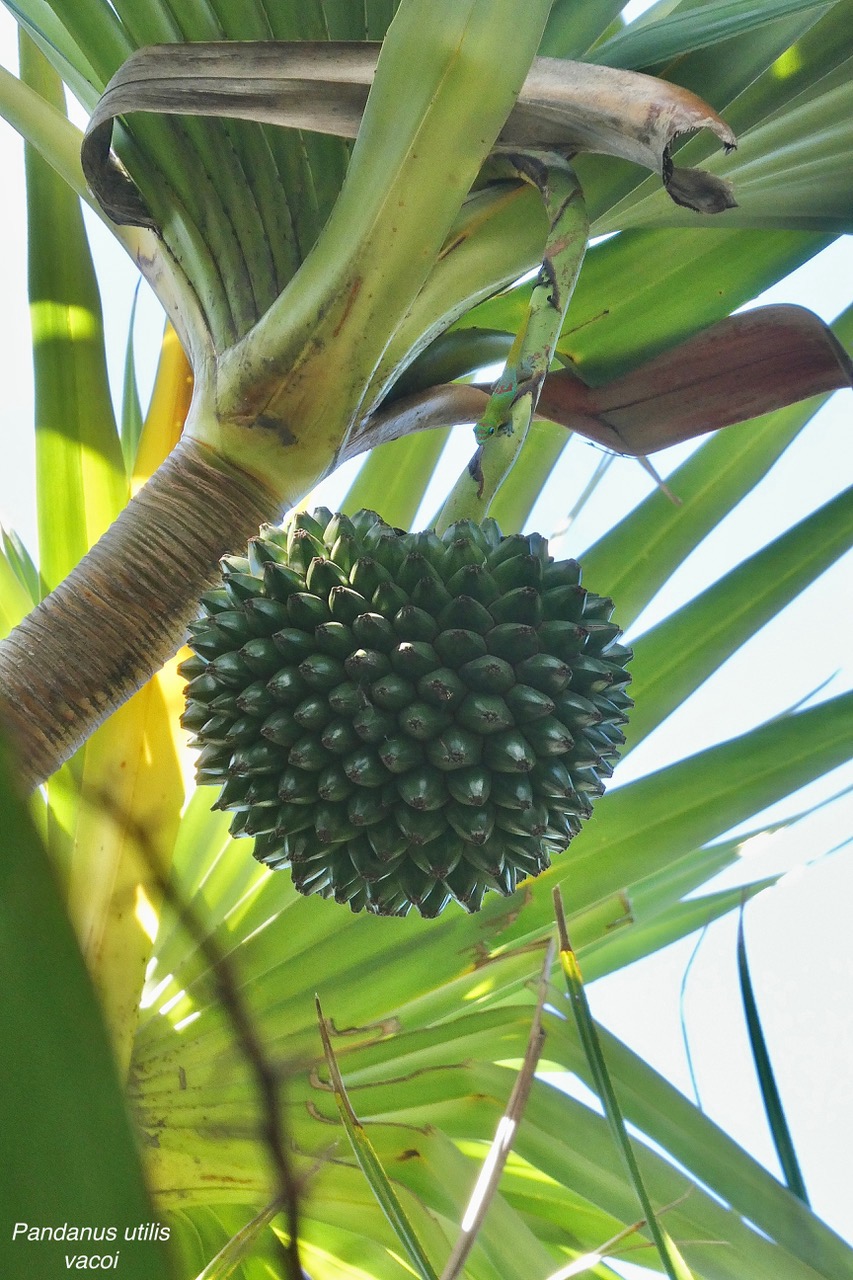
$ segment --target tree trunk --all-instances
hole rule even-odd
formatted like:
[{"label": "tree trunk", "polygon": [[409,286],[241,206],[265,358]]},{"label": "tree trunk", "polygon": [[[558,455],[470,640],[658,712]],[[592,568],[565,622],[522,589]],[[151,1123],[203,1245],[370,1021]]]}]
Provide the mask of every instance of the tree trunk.
[{"label": "tree trunk", "polygon": [[261,522],[277,519],[281,502],[256,479],[186,437],[70,575],[0,645],[0,714],[16,754],[23,784],[34,788],[60,766],[112,712],[148,680],[181,644],[189,621],[195,616],[199,596],[213,581],[220,556],[239,551]]}]

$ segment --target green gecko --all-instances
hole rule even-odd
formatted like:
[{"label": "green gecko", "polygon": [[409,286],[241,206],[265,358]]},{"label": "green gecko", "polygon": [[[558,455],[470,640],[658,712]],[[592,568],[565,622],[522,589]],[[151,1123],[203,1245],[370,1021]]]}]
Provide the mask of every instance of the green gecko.
[{"label": "green gecko", "polygon": [[[513,430],[513,407],[521,397],[533,391],[535,376],[522,365],[519,370],[519,358],[527,332],[528,316],[512,343],[502,375],[495,384],[482,417],[474,426],[475,439],[480,446],[497,433],[511,434]],[[519,383],[519,372],[525,375]]]}]

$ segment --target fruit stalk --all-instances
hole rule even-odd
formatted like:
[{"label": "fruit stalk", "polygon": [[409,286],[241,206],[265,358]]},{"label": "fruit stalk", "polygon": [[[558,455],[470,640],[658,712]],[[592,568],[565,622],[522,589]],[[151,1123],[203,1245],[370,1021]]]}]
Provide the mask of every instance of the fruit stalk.
[{"label": "fruit stalk", "polygon": [[0,645],[0,714],[17,750],[23,785],[35,788],[80,746],[88,734],[174,654],[196,609],[196,599],[210,583],[219,557],[244,541],[264,521],[278,517],[281,501],[258,480],[197,443],[185,438],[71,574]]}]

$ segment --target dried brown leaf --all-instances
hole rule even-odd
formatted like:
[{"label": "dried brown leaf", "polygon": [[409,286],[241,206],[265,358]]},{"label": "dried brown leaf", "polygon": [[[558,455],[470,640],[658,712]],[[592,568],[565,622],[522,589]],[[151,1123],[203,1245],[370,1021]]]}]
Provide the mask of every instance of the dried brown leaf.
[{"label": "dried brown leaf", "polygon": [[[118,116],[141,112],[233,117],[355,138],[381,49],[377,43],[307,42],[219,42],[151,46],[135,51],[110,81],[89,123],[82,151],[83,169],[95,195],[114,221],[153,226],[143,199],[110,151],[112,121]],[[551,58],[536,58],[500,139],[501,146],[555,148],[569,155],[592,152],[622,157],[659,173],[673,200],[704,213],[717,212],[734,204],[728,182],[700,170],[673,168],[669,148],[678,135],[709,127],[728,149],[735,145],[734,135],[710,107],[687,90],[639,73]]]},{"label": "dried brown leaf", "polygon": [[634,162],[658,173],[673,201],[704,213],[715,213],[736,205],[728,182],[699,169],[674,169],[670,157],[671,144],[681,135],[705,128],[715,133],[728,151],[736,146],[736,137],[714,110],[695,94],[676,85],[636,72],[553,58],[536,58],[500,141],[515,145],[542,146],[615,156]]},{"label": "dried brown leaf", "polygon": [[558,422],[619,453],[641,456],[691,438],[764,414],[821,393],[853,385],[853,364],[830,330],[816,315],[801,307],[782,305],[759,308],[726,318],[692,338],[601,387],[589,388],[568,369],[547,377],[538,404],[538,415]]},{"label": "dried brown leaf", "polygon": [[342,462],[386,442],[420,431],[468,422],[475,422],[481,417],[489,398],[488,392],[477,386],[447,383],[402,397],[368,417],[351,433],[338,460]]}]

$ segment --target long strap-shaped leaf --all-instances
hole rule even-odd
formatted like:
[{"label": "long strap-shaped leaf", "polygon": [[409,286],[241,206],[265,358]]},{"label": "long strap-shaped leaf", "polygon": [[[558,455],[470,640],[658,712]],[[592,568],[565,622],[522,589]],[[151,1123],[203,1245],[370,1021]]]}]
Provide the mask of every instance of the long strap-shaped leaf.
[{"label": "long strap-shaped leaf", "polygon": [[853,485],[798,522],[637,639],[632,664],[632,690],[637,703],[632,714],[625,754],[640,742],[753,635],[768,622],[853,545]]},{"label": "long strap-shaped leaf", "polygon": [[742,903],[739,917],[737,941],[737,962],[739,982],[750,1044],[768,1124],[788,1189],[808,1206],[809,1200],[779,1091],[762,1027],[748,962],[744,930],[744,912]]},{"label": "long strap-shaped leaf", "polygon": [[283,1208],[279,1200],[274,1200],[257,1214],[240,1230],[233,1235],[219,1252],[194,1280],[229,1280],[253,1254],[258,1238]]},{"label": "long strap-shaped leaf", "polygon": [[595,50],[596,60],[606,65],[660,65],[722,41],[750,35],[762,26],[788,16],[823,7],[818,0],[759,0],[745,3],[741,0],[718,0],[718,3],[696,7],[681,7],[654,22],[636,26],[632,24],[619,31]]},{"label": "long strap-shaped leaf", "polygon": [[[4,1156],[0,1169],[0,1197],[7,1222],[0,1244],[0,1271],[9,1278],[48,1268],[58,1273],[63,1247],[27,1246],[21,1232],[13,1234],[15,1222],[83,1222],[116,1226],[120,1240],[125,1230],[153,1215],[122,1093],[97,1001],[64,910],[54,872],[26,805],[13,782],[5,746],[0,754],[0,786],[5,842],[0,867],[0,978],[4,995],[0,1005],[0,1033],[5,1050],[0,1061]],[[167,1280],[169,1269],[157,1243],[122,1250],[122,1275],[128,1280]],[[83,1252],[78,1245],[64,1245],[71,1255]]]},{"label": "long strap-shaped leaf", "polygon": [[513,1141],[515,1133],[521,1121],[545,1040],[542,1019],[554,957],[555,948],[552,941],[548,946],[539,979],[536,1005],[523,1061],[505,1111],[498,1125],[494,1140],[484,1161],[463,1218],[459,1235],[442,1273],[441,1280],[457,1280],[463,1273],[463,1269],[499,1184]]},{"label": "long strap-shaped leaf", "polygon": [[[135,51],[110,81],[90,121],[82,151],[83,170],[104,210],[118,223],[154,226],[143,198],[109,152],[114,118],[140,111],[239,118],[349,137],[357,134],[381,46],[374,43],[295,43],[270,41],[151,46]],[[733,133],[710,107],[689,91],[638,73],[551,58],[537,58],[499,141],[515,147],[559,148],[570,153],[591,152],[618,156],[660,173],[674,202],[710,214],[733,206],[730,184],[699,169],[676,169],[672,164],[669,147],[678,136],[704,127],[713,131],[728,150],[736,145]]]},{"label": "long strap-shaped leaf", "polygon": [[[28,146],[26,153],[28,204],[28,235],[29,299],[33,333],[37,490],[39,502],[39,561],[46,592],[60,582],[112,522],[128,499],[127,484],[111,401],[103,342],[103,321],[100,296],[77,198],[42,158]],[[26,81],[57,107],[63,102],[60,79],[31,41],[21,38],[21,70]]]},{"label": "long strap-shaped leaf", "polygon": [[329,1027],[317,997],[315,1001],[321,1038],[339,1113],[356,1158],[376,1198],[406,1253],[414,1271],[423,1280],[438,1280],[437,1273],[371,1143],[350,1102],[330,1039]]},{"label": "long strap-shaped leaf", "polygon": [[560,961],[565,977],[568,995],[582,1045],[617,1149],[622,1158],[630,1181],[634,1188],[664,1271],[671,1280],[693,1280],[692,1274],[674,1243],[658,1221],[637,1162],[608,1070],[588,1003],[578,962],[569,940],[560,889],[554,888],[554,904],[560,941]]}]

